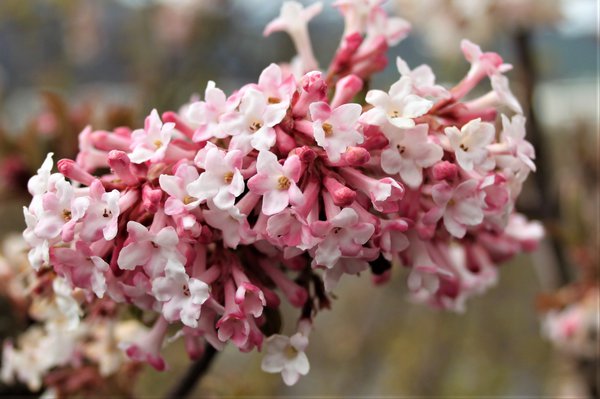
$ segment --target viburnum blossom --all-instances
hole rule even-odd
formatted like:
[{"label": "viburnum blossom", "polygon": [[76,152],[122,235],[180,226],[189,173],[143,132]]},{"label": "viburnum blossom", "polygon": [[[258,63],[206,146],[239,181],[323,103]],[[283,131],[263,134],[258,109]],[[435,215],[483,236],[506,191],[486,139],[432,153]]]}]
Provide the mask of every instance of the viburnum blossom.
[{"label": "viburnum blossom", "polygon": [[323,102],[311,104],[309,108],[311,117],[313,121],[314,137],[317,143],[326,150],[328,156],[331,161],[335,162],[339,161],[340,157],[350,146],[354,146],[363,142],[363,135],[356,130],[357,123],[362,111],[362,107],[358,104],[344,104],[332,110],[328,104]]},{"label": "viburnum blossom", "polygon": [[[166,343],[181,338],[191,359],[201,355],[206,344],[220,351],[229,343],[243,352],[264,349],[263,370],[281,374],[286,384],[293,384],[310,369],[305,352],[314,316],[331,304],[332,291],[349,275],[370,272],[377,283],[388,281],[392,273],[405,273],[412,299],[437,307],[461,312],[468,298],[483,291],[497,280],[497,264],[522,251],[534,249],[544,230],[513,211],[526,175],[535,169],[533,148],[525,139],[525,122],[503,76],[510,68],[497,53],[486,53],[473,43],[463,42],[462,50],[471,66],[464,79],[451,89],[435,84],[435,73],[425,64],[412,70],[398,58],[399,77],[388,90],[367,90],[365,103],[354,102],[372,74],[386,67],[386,50],[406,33],[406,23],[386,17],[379,0],[336,1],[348,25],[327,71],[317,71],[306,25],[321,9],[320,3],[304,8],[297,2],[285,2],[279,15],[264,32],[286,31],[291,34],[300,56],[300,65],[268,65],[257,80],[227,95],[210,81],[203,100],[186,103],[178,112],[150,113],[143,129],[118,128],[111,132],[84,129],[76,161],[61,160],[54,174],[51,154],[28,184],[33,201],[23,210],[27,225],[23,236],[30,248],[29,259],[43,289],[59,278],[79,295],[79,304],[88,318],[97,313],[116,324],[135,314],[146,325],[142,331],[116,343],[131,360],[147,362],[160,371],[168,367],[160,351]],[[9,347],[4,373],[38,387],[41,370],[19,371],[25,362]],[[279,334],[279,311],[285,301],[298,310],[298,331],[290,337]],[[492,90],[468,102],[462,101],[485,78],[492,79]],[[503,115],[498,107],[510,105],[513,114]]]},{"label": "viburnum blossom", "polygon": [[412,93],[412,80],[408,77],[403,77],[392,85],[388,93],[380,90],[372,90],[367,93],[366,101],[375,107],[363,114],[362,119],[365,123],[373,125],[380,126],[387,122],[399,128],[409,128],[415,125],[414,119],[425,114],[432,106],[432,102]]}]

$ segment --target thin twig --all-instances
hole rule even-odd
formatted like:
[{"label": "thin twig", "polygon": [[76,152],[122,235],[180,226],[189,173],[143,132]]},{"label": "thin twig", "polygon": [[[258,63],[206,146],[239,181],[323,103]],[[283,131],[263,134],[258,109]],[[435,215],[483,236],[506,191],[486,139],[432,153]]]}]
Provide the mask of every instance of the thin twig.
[{"label": "thin twig", "polygon": [[553,184],[556,175],[552,169],[551,157],[546,144],[543,132],[538,120],[533,97],[537,76],[535,64],[532,55],[530,31],[522,30],[515,34],[514,39],[518,59],[523,72],[526,110],[529,138],[535,149],[537,169],[533,176],[533,180],[537,188],[540,200],[539,207],[540,214],[545,224],[550,226],[548,238],[557,263],[556,273],[560,286],[565,285],[571,281],[571,274],[563,245],[553,228],[560,224],[560,210],[558,200],[557,191]]},{"label": "thin twig", "polygon": [[168,392],[165,397],[165,399],[177,399],[186,398],[193,390],[197,384],[208,370],[218,351],[211,345],[207,344],[205,348],[205,351],[202,357],[191,364],[185,374]]}]

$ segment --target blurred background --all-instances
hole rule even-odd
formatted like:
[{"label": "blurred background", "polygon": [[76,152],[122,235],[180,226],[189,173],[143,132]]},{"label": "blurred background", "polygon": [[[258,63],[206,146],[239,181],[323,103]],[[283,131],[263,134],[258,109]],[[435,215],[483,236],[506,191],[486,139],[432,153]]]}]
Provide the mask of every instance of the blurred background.
[{"label": "blurred background", "polygon": [[[285,387],[279,376],[262,373],[259,354],[239,354],[232,346],[220,354],[196,392],[207,396],[295,395],[490,396],[531,396],[594,395],[598,359],[568,350],[543,338],[541,318],[570,306],[591,306],[592,323],[582,339],[598,345],[598,300],[585,299],[598,290],[598,154],[598,8],[596,0],[388,0],[387,9],[414,24],[412,35],[390,51],[390,66],[373,80],[370,87],[385,88],[398,79],[394,59],[399,54],[412,66],[429,63],[441,82],[451,86],[462,78],[469,67],[459,50],[460,39],[469,38],[485,50],[498,52],[516,68],[509,75],[512,89],[528,110],[528,138],[536,145],[538,172],[530,177],[519,207],[529,217],[543,220],[549,236],[536,253],[519,257],[503,267],[497,287],[469,303],[465,314],[446,314],[407,302],[404,275],[396,275],[388,284],[374,288],[368,275],[341,281],[333,308],[319,315],[308,352],[312,372],[292,388]],[[140,125],[151,109],[173,110],[203,90],[210,79],[227,92],[254,80],[270,62],[288,62],[295,53],[290,39],[281,33],[263,39],[263,26],[278,14],[281,0],[0,0],[0,239],[23,229],[21,206],[29,202],[25,184],[51,150],[57,159],[75,156],[78,134],[88,123],[101,130],[123,125]],[[343,20],[326,0],[325,11],[309,24],[316,54],[322,68],[326,68],[343,32]],[[162,393],[189,364],[181,347],[174,345],[166,353],[172,370],[161,375],[146,368],[134,390],[138,396]],[[16,335],[22,327],[8,301],[1,302],[0,338]],[[2,387],[4,395],[15,395],[14,388]]]}]

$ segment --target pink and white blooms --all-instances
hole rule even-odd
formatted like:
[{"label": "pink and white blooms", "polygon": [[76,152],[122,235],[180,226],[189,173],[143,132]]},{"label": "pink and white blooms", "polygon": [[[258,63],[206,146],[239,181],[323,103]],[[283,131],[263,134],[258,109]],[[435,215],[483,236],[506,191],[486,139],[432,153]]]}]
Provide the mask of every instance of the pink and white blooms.
[{"label": "pink and white blooms", "polygon": [[129,156],[133,163],[142,163],[150,160],[154,162],[160,161],[164,158],[168,145],[171,140],[175,124],[173,123],[167,123],[163,124],[156,110],[153,110],[146,120],[144,129],[135,130],[131,135],[131,142],[130,147],[132,151]]},{"label": "pink and white blooms", "polygon": [[386,173],[393,174],[399,174],[403,182],[412,188],[416,188],[420,186],[423,179],[422,172],[423,168],[431,167],[443,158],[443,151],[441,147],[430,139],[428,133],[429,128],[427,124],[422,124],[410,129],[397,130],[394,137],[389,138],[390,142],[389,148],[384,149],[381,154],[381,167]]},{"label": "pink and white blooms", "polygon": [[280,373],[286,385],[293,385],[299,380],[300,376],[305,375],[309,372],[310,366],[305,350],[308,345],[308,336],[311,327],[309,322],[305,320],[300,322],[299,331],[290,337],[277,334],[270,336],[265,343],[265,356],[262,362],[262,369],[267,372],[272,373]]},{"label": "pink and white blooms", "polygon": [[363,143],[364,137],[357,129],[357,123],[362,111],[362,107],[358,104],[344,104],[332,110],[328,104],[324,102],[312,103],[309,108],[311,117],[313,121],[314,137],[318,145],[325,149],[328,157],[331,161],[335,162],[339,161],[340,157],[351,146]]},{"label": "pink and white blooms", "polygon": [[278,161],[277,158],[273,153],[266,151],[261,151],[258,155],[256,165],[257,173],[248,182],[248,186],[251,192],[262,196],[263,200],[262,205],[262,212],[266,215],[272,215],[282,211],[291,203],[294,205],[300,205],[304,199],[302,193],[296,184],[300,177],[302,171],[301,166],[301,162],[298,156],[293,155],[287,158],[282,166]]},{"label": "pink and white blooms", "polygon": [[152,286],[152,292],[157,300],[162,303],[162,307],[161,311],[166,320],[171,322],[180,321],[185,325],[189,327],[194,328],[198,326],[198,320],[200,316],[201,306],[209,297],[209,288],[206,283],[198,279],[189,277],[183,265],[175,260],[169,260],[165,267],[165,276],[154,279]]},{"label": "pink and white blooms", "polygon": [[457,162],[465,171],[471,171],[477,166],[493,163],[488,157],[488,147],[494,139],[495,131],[494,126],[488,122],[483,122],[479,119],[475,119],[464,125],[460,130],[454,126],[446,128],[445,132],[448,137],[451,147],[455,154]]},{"label": "pink and white blooms", "polygon": [[[386,282],[392,273],[405,273],[412,297],[435,307],[462,311],[466,299],[490,286],[496,279],[496,263],[535,246],[544,230],[514,213],[515,202],[527,174],[535,169],[533,147],[525,140],[524,119],[520,113],[498,117],[501,96],[498,87],[469,103],[461,101],[484,77],[502,76],[509,68],[496,53],[483,53],[475,44],[464,42],[463,49],[472,65],[466,77],[452,89],[436,85],[434,72],[425,64],[412,70],[398,58],[399,77],[388,90],[368,90],[365,104],[353,101],[373,73],[385,67],[387,47],[401,38],[407,25],[386,17],[379,0],[336,1],[346,20],[346,31],[327,71],[317,71],[306,25],[320,10],[320,3],[304,9],[297,3],[284,2],[280,16],[266,28],[266,33],[283,30],[291,34],[300,53],[301,67],[268,65],[257,80],[228,95],[209,82],[203,100],[184,105],[179,112],[150,113],[143,129],[118,128],[113,132],[84,130],[77,161],[60,160],[55,174],[50,155],[28,185],[33,201],[24,211],[27,227],[23,236],[30,247],[29,260],[46,285],[58,277],[81,293],[81,307],[91,315],[109,306],[108,318],[117,320],[132,312],[118,311],[129,306],[143,313],[148,330],[120,345],[131,360],[148,362],[160,371],[167,367],[160,353],[169,330],[182,339],[191,358],[199,357],[206,343],[219,351],[228,343],[245,352],[264,349],[263,370],[282,374],[285,384],[293,384],[310,369],[305,351],[312,318],[330,303],[329,294],[345,276],[371,271],[376,282]],[[299,331],[289,338],[269,329],[283,301],[298,309]],[[495,120],[502,119],[502,131],[496,132]]]},{"label": "pink and white blooms", "polygon": [[227,153],[209,142],[206,147],[200,151],[196,157],[196,164],[200,167],[205,170],[196,180],[187,184],[186,189],[189,194],[194,198],[193,202],[197,201],[202,202],[208,199],[212,200],[216,207],[224,210],[232,207],[236,198],[243,192],[245,187],[243,178],[240,171],[242,164],[242,153],[238,150],[232,150]]},{"label": "pink and white blooms", "polygon": [[380,126],[387,122],[398,128],[409,128],[415,125],[414,119],[425,114],[432,106],[432,102],[417,95],[412,93],[412,79],[408,77],[403,77],[392,85],[388,93],[380,90],[372,90],[367,93],[366,100],[368,104],[374,105],[372,109],[363,114],[362,120],[369,124]]}]

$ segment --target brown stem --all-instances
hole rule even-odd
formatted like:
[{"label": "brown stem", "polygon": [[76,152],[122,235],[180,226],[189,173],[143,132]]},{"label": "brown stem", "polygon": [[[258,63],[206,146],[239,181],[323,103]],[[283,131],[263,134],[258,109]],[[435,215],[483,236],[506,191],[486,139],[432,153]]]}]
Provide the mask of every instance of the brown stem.
[{"label": "brown stem", "polygon": [[531,40],[531,33],[527,30],[520,30],[513,36],[519,62],[522,69],[525,94],[526,114],[528,121],[528,136],[535,149],[537,170],[533,175],[533,181],[537,189],[540,198],[539,213],[545,224],[550,227],[548,236],[557,264],[557,275],[560,285],[564,285],[571,281],[571,275],[563,245],[554,228],[560,224],[560,211],[556,189],[553,185],[553,181],[556,175],[552,169],[552,164],[542,129],[538,120],[533,97],[537,77],[536,69],[532,55]]},{"label": "brown stem", "polygon": [[205,348],[205,351],[202,357],[191,364],[191,365],[183,376],[166,394],[165,399],[178,399],[185,398],[192,392],[194,388],[208,370],[218,351],[208,343]]}]

